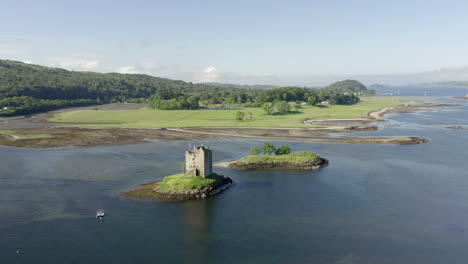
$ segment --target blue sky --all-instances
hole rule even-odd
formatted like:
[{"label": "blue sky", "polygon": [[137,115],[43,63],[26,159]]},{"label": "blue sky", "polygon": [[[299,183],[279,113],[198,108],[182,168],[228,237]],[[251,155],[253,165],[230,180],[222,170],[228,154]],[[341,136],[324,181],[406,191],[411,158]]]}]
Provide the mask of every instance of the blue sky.
[{"label": "blue sky", "polygon": [[318,85],[342,78],[361,78],[368,82],[377,81],[390,83],[453,79],[468,79],[468,1],[369,1],[254,1],[202,1],[42,1],[0,0],[1,11],[0,22],[0,58],[18,60],[76,70],[86,70],[109,72],[143,73],[191,81],[219,81],[223,82]]}]

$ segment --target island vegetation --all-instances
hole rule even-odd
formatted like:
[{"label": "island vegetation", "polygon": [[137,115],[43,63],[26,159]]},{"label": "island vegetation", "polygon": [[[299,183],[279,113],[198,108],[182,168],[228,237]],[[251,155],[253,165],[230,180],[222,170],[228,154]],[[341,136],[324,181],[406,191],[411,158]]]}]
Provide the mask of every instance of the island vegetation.
[{"label": "island vegetation", "polygon": [[217,194],[227,188],[232,184],[232,180],[228,177],[216,173],[212,171],[212,151],[206,146],[196,146],[192,149],[185,151],[185,161],[182,173],[164,177],[162,181],[146,184],[132,191],[125,193],[126,196],[141,198],[177,200],[197,199]]},{"label": "island vegetation", "polygon": [[185,200],[203,198],[217,194],[227,188],[232,184],[232,180],[228,177],[214,173],[204,178],[199,176],[193,177],[186,177],[184,173],[174,174],[176,175],[167,176],[161,181],[157,181],[141,185],[141,186],[133,190],[123,193],[124,196],[129,197],[143,199],[170,200],[170,201],[179,200]]},{"label": "island vegetation", "polygon": [[[308,152],[291,152],[291,150],[288,146],[283,145],[277,148],[270,142],[265,142],[260,151],[260,147],[251,147],[248,152],[249,155],[241,159],[217,164],[217,165],[239,170],[273,169],[292,169],[311,170],[321,168],[328,165],[328,160],[320,157],[314,153]],[[258,154],[263,153],[263,156]]]}]

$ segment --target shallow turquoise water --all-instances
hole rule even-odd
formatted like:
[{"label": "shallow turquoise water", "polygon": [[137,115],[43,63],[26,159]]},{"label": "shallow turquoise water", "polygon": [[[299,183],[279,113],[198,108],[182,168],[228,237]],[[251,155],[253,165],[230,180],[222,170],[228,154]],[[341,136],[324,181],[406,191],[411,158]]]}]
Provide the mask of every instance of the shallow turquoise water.
[{"label": "shallow turquoise water", "polygon": [[[430,143],[412,146],[363,145],[289,141],[274,141],[275,145],[288,144],[295,151],[313,151],[330,160],[330,166],[316,172],[282,171],[239,172],[228,169],[216,169],[221,173],[231,176],[237,184],[220,195],[208,199],[177,203],[143,201],[120,198],[117,194],[145,182],[156,180],[180,170],[184,151],[188,147],[189,141],[154,142],[137,145],[84,148],[32,149],[0,148],[0,263],[304,263],[468,263],[468,131],[444,129],[438,125],[468,125],[467,106],[451,109],[457,112],[431,112],[391,115],[380,131],[359,133],[355,135],[388,135],[421,136],[431,139]],[[242,157],[249,147],[262,145],[262,140],[211,140],[191,143],[209,144],[214,151],[214,160],[221,161]],[[108,215],[101,222],[95,219],[95,210],[103,207]]]}]

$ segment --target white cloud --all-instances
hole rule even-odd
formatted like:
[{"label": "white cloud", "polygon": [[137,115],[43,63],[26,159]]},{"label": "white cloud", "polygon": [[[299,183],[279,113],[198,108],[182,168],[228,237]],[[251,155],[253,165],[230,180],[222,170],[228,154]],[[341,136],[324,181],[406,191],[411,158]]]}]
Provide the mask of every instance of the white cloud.
[{"label": "white cloud", "polygon": [[207,67],[202,71],[206,74],[210,74],[218,72],[217,71],[215,67],[211,66]]},{"label": "white cloud", "polygon": [[123,74],[135,74],[139,73],[134,66],[122,66],[124,67],[117,68],[115,71],[115,72]]},{"label": "white cloud", "polygon": [[61,57],[57,58],[53,58],[52,60],[56,62],[51,66],[55,67],[64,68],[68,70],[83,71],[93,71],[97,70],[99,65],[99,61],[97,60],[87,60],[75,58],[64,57]]},{"label": "white cloud", "polygon": [[216,82],[220,81],[221,77],[220,74],[216,68],[212,66],[207,66],[209,67],[204,68],[201,72],[197,74],[195,82]]},{"label": "white cloud", "polygon": [[145,74],[157,76],[165,76],[169,73],[173,72],[180,69],[180,65],[162,65],[156,62],[152,61],[143,61],[145,62],[141,62],[134,64],[136,65],[129,65],[120,67],[113,70],[113,72],[123,73],[130,74]]}]

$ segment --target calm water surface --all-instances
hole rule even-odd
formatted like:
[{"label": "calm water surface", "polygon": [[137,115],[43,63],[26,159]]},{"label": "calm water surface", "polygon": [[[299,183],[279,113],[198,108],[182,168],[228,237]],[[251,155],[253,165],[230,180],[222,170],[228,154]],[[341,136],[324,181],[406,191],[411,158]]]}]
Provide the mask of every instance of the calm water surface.
[{"label": "calm water surface", "polygon": [[[390,115],[379,131],[357,133],[353,135],[404,136],[421,136],[431,139],[430,143],[412,146],[365,145],[286,141],[274,141],[275,145],[288,144],[295,151],[312,151],[330,159],[330,166],[316,172],[282,171],[239,172],[229,169],[216,169],[221,173],[231,176],[236,184],[222,194],[210,199],[176,203],[131,200],[118,197],[119,193],[146,182],[180,171],[188,141],[156,142],[137,145],[84,148],[33,149],[0,148],[0,263],[273,263],[468,263],[468,130],[448,130],[441,125],[468,125],[468,106],[455,108],[446,108],[444,112],[426,112]],[[262,145],[262,140],[211,140],[193,143],[209,144],[214,151],[214,160],[221,161],[243,157],[249,147]],[[95,210],[103,207],[109,215],[100,222],[95,217]],[[465,102],[448,100],[443,102]]]}]

